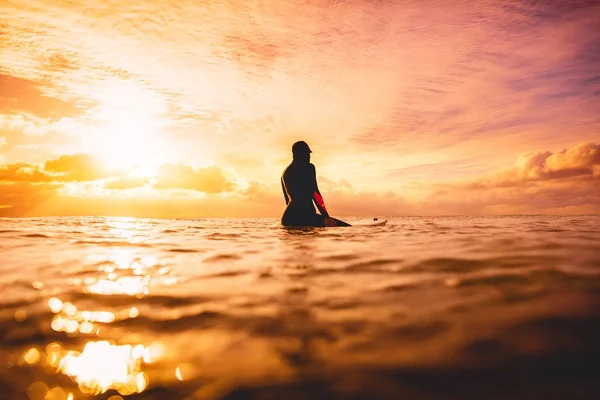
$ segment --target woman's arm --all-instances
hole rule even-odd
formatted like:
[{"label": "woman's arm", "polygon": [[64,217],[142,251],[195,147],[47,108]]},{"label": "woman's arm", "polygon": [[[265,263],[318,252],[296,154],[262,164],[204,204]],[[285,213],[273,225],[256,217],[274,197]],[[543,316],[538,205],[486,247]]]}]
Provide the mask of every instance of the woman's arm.
[{"label": "woman's arm", "polygon": [[287,206],[289,203],[289,199],[285,186],[283,178],[283,175],[281,178],[281,185],[282,189],[286,204]]},{"label": "woman's arm", "polygon": [[318,186],[316,178],[316,168],[311,164],[312,165],[314,185],[313,199],[322,216],[326,218],[330,218],[328,212],[324,203],[324,201],[319,189]]}]

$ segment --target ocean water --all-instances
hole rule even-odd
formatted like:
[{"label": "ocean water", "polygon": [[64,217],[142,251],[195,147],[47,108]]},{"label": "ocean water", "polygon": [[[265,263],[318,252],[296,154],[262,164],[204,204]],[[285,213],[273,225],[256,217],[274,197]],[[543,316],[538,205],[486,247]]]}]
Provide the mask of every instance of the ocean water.
[{"label": "ocean water", "polygon": [[276,219],[193,219],[163,220],[124,218],[56,218],[0,219],[0,398],[41,400],[98,399],[600,399],[600,216],[513,216],[505,217],[393,217],[386,226],[295,230],[279,228]]}]

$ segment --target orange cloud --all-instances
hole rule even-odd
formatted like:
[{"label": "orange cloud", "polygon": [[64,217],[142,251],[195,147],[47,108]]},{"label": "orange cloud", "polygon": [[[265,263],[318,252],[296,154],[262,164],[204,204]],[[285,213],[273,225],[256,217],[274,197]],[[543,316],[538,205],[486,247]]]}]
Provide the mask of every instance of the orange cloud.
[{"label": "orange cloud", "polygon": [[31,114],[42,118],[51,117],[60,117],[76,115],[82,112],[74,105],[52,97],[45,95],[42,90],[43,86],[37,82],[8,75],[0,74],[0,114],[13,114],[22,113]]},{"label": "orange cloud", "polygon": [[42,183],[38,184],[29,182],[20,182],[6,183],[0,182],[0,216],[5,217],[17,217],[33,215],[45,215],[43,211],[40,212],[40,208],[44,203],[49,202],[57,195],[57,191],[60,185],[52,183]]},{"label": "orange cloud", "polygon": [[[0,166],[0,182],[30,182],[34,183],[51,182],[87,182],[101,180],[106,180],[103,185],[106,189],[126,189],[146,186],[149,182],[149,178],[144,178],[127,176],[125,170],[112,170],[105,167],[97,157],[86,154],[75,154],[71,155],[64,155],[58,158],[48,160],[41,165],[26,163],[22,162]],[[164,164],[160,167],[153,186],[157,189],[181,189],[198,191],[210,194],[215,194],[227,191],[232,191],[235,187],[234,183],[227,179],[221,169],[215,166],[197,169],[183,164]]]},{"label": "orange cloud", "polygon": [[73,155],[64,155],[57,159],[52,159],[47,161],[42,165],[31,164],[22,162],[0,166],[0,181],[11,182],[53,182],[91,181],[108,178],[112,174],[104,168],[98,160],[91,156],[83,154],[75,154]]},{"label": "orange cloud", "polygon": [[[257,216],[280,217],[285,205],[278,181],[268,183],[252,180],[245,188],[232,182],[218,166],[196,169],[184,164],[163,164],[155,178],[139,178],[126,176],[121,172],[112,175],[102,169],[93,157],[80,154],[52,159],[41,165],[17,163],[0,167],[0,215],[7,216],[31,215],[125,215],[149,217],[180,217]],[[416,181],[382,192],[366,190],[351,184],[349,179],[332,180],[319,176],[319,184],[329,210],[334,216],[431,215],[543,213],[600,213],[600,173],[599,144],[584,142],[567,149],[555,152],[531,152],[520,155],[512,166],[487,175],[460,181],[442,181],[438,182]],[[86,181],[89,188],[76,195],[69,195],[71,182]],[[146,186],[144,194],[123,197],[114,191],[132,189]],[[195,191],[206,193],[205,197],[194,196]],[[101,177],[104,182],[100,185],[92,181]],[[223,192],[229,192],[227,196],[217,196]]]},{"label": "orange cloud", "polygon": [[120,190],[127,189],[137,188],[145,186],[148,182],[148,179],[144,178],[136,177],[123,176],[116,179],[105,182],[103,186],[107,189],[116,189]]},{"label": "orange cloud", "polygon": [[0,166],[0,182],[49,182],[53,180],[52,176],[40,170],[38,165],[26,163],[20,162],[22,163],[18,163]]},{"label": "orange cloud", "polygon": [[505,187],[522,185],[528,182],[537,182],[564,179],[593,179],[600,164],[600,145],[590,142],[583,142],[569,149],[564,149],[555,153],[549,151],[534,153],[527,153],[520,155],[512,167],[506,168],[480,180],[473,181],[467,185],[474,189],[486,187]]},{"label": "orange cloud", "polygon": [[249,200],[256,201],[273,201],[273,192],[269,186],[257,181],[252,181],[246,189],[242,191],[243,196]]},{"label": "orange cloud", "polygon": [[498,171],[486,176],[457,182],[412,183],[408,188],[429,193],[421,204],[441,213],[455,214],[538,213],[595,213],[600,212],[600,145],[594,143],[586,142],[557,152],[548,151],[521,154],[513,166]]},{"label": "orange cloud", "polygon": [[224,175],[222,170],[218,167],[214,166],[204,168],[196,169],[184,164],[165,164],[160,167],[155,186],[157,188],[189,189],[207,193],[214,194],[232,190],[234,186]]},{"label": "orange cloud", "polygon": [[46,161],[44,165],[44,170],[55,175],[59,181],[90,181],[102,179],[112,176],[111,172],[106,169],[102,164],[100,160],[96,157],[85,154],[74,154],[72,155],[64,155],[56,159]]}]

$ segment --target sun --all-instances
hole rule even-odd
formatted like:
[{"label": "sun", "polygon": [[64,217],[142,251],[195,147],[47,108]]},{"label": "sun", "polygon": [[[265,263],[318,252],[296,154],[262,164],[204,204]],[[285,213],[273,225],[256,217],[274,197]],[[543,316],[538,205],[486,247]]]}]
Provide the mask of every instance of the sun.
[{"label": "sun", "polygon": [[98,155],[103,162],[108,168],[126,171],[132,176],[141,177],[150,177],[155,174],[159,165],[165,161],[168,149],[163,130],[167,123],[165,102],[161,95],[139,85],[134,82],[120,80],[116,82],[108,83],[98,94],[99,105],[91,111],[92,127],[89,137],[85,138],[86,144],[90,151]]},{"label": "sun", "polygon": [[109,167],[123,169],[139,169],[150,170],[164,161],[163,143],[160,137],[160,123],[153,114],[136,110],[111,110],[107,115],[107,122],[101,127],[102,133],[100,137],[98,151],[100,157]]}]

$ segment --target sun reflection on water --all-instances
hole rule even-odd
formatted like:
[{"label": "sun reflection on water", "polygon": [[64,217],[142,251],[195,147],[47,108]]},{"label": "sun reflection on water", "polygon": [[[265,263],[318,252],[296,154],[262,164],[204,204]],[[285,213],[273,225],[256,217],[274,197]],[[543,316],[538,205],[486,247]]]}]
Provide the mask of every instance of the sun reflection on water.
[{"label": "sun reflection on water", "polygon": [[171,269],[158,261],[158,257],[151,255],[142,255],[133,249],[112,248],[108,254],[104,252],[90,257],[92,261],[98,263],[97,270],[102,273],[101,277],[95,278],[73,279],[69,282],[74,285],[83,284],[82,292],[103,295],[128,295],[140,298],[148,295],[150,291],[150,283],[162,283],[166,285],[176,283],[176,279],[169,275]]},{"label": "sun reflection on water", "polygon": [[124,294],[132,296],[142,296],[150,294],[148,286],[151,279],[147,274],[146,276],[124,276],[114,279],[114,276],[108,277],[113,279],[101,279],[90,285],[85,289],[91,293],[98,294],[107,295]]},{"label": "sun reflection on water", "polygon": [[[94,396],[114,389],[123,397],[144,391],[148,386],[150,380],[143,367],[162,358],[165,353],[163,346],[155,343],[148,346],[138,344],[140,335],[130,335],[128,341],[134,344],[120,343],[100,337],[101,326],[104,334],[104,324],[136,318],[140,315],[140,309],[131,305],[123,309],[116,309],[82,310],[76,296],[69,299],[59,295],[60,291],[53,291],[46,305],[53,314],[50,324],[52,330],[66,333],[68,337],[93,335],[97,337],[75,351],[66,344],[55,342],[49,344],[44,348],[31,348],[22,353],[20,362],[24,365],[51,366],[55,372],[71,377],[83,393]],[[126,295],[141,298],[150,294],[150,283],[168,286],[177,283],[179,279],[172,275],[171,268],[160,261],[157,256],[140,253],[138,249],[125,248],[114,246],[109,251],[105,248],[86,259],[93,263],[93,271],[84,271],[85,275],[93,272],[95,276],[75,277],[68,279],[68,284],[72,285],[85,294],[84,302],[92,300],[101,305],[106,295]],[[140,238],[136,234],[140,227],[127,220],[111,221],[111,234],[116,239],[124,239],[132,243]],[[32,385],[31,392],[46,400],[75,398],[60,388],[52,388],[39,381],[40,385]],[[23,313],[15,313],[15,320],[24,320],[28,317]],[[184,378],[179,368],[175,375],[180,381]],[[33,286],[43,288],[45,284],[33,282]],[[123,399],[115,393],[110,399]]]},{"label": "sun reflection on water", "polygon": [[59,367],[60,371],[76,380],[82,392],[92,394],[103,393],[110,389],[114,389],[123,395],[142,392],[148,386],[148,375],[142,371],[143,357],[145,349],[144,345],[114,345],[105,340],[96,342],[88,342],[81,353],[69,352],[60,360]]},{"label": "sun reflection on water", "polygon": [[147,388],[149,381],[148,375],[142,370],[144,366],[159,359],[163,351],[160,345],[145,346],[140,344],[136,345],[119,345],[106,341],[92,341],[87,343],[81,352],[65,350],[60,343],[50,343],[42,353],[37,348],[30,348],[23,353],[23,361],[31,365],[41,362],[55,368],[59,372],[71,377],[76,382],[83,393],[94,395],[104,393],[110,390],[115,390],[122,395],[128,395],[142,392]]},{"label": "sun reflection on water", "polygon": [[138,317],[139,311],[135,306],[116,314],[110,311],[81,311],[73,304],[69,302],[63,302],[59,299],[55,297],[48,300],[48,305],[51,311],[56,314],[51,321],[51,327],[54,331],[61,332],[74,333],[78,331],[83,334],[88,334],[96,332],[98,328],[97,323],[111,323],[118,320]]}]

